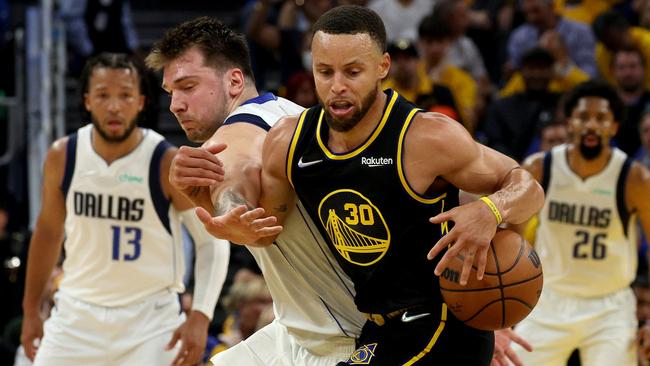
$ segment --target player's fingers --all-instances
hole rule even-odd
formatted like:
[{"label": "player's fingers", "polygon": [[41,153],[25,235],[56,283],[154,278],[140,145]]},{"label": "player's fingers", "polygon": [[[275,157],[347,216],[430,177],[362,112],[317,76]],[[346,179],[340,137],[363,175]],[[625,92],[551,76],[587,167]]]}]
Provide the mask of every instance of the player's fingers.
[{"label": "player's fingers", "polygon": [[212,224],[212,217],[210,213],[208,211],[201,207],[196,207],[195,209],[195,213],[197,217],[204,225],[204,226],[208,226]]},{"label": "player's fingers", "polygon": [[34,343],[35,339],[34,338],[25,339],[23,343],[25,354],[31,361],[33,361],[35,357],[37,348],[36,347]]},{"label": "player's fingers", "polygon": [[217,144],[213,144],[203,147],[212,154],[217,154],[221,152],[227,148],[227,144],[223,143],[219,143]]},{"label": "player's fingers", "polygon": [[522,337],[515,332],[511,330],[509,336],[512,341],[518,344],[522,347],[529,352],[533,351],[533,346]]},{"label": "player's fingers", "polygon": [[240,215],[240,220],[244,223],[250,225],[251,225],[253,221],[258,219],[262,217],[265,213],[265,210],[263,208],[259,207],[251,210],[247,210],[247,207],[242,205],[238,207],[235,209],[239,209],[243,208],[243,210]]},{"label": "player's fingers", "polygon": [[[450,232],[445,235],[439,239],[427,255],[427,259],[431,260],[438,256],[440,252],[448,248],[452,244],[455,239],[455,235]],[[436,275],[440,275],[437,272]]]},{"label": "player's fingers", "polygon": [[281,233],[283,229],[283,226],[273,226],[269,227],[262,228],[256,231],[256,233],[261,237],[267,237],[277,235]]},{"label": "player's fingers", "polygon": [[482,247],[477,250],[475,255],[475,259],[477,270],[477,278],[478,280],[482,280],[485,272],[485,269],[487,261],[487,252],[488,248]]},{"label": "player's fingers", "polygon": [[453,210],[443,212],[435,216],[430,218],[429,221],[434,224],[438,224],[447,221],[451,220],[453,216],[454,210],[452,209]]},{"label": "player's fingers", "polygon": [[461,271],[460,282],[461,285],[466,285],[469,278],[474,261],[475,255],[475,253],[468,250],[464,254],[463,259],[463,266]]},{"label": "player's fingers", "polygon": [[523,362],[521,360],[513,349],[508,347],[505,351],[506,356],[510,363],[515,366],[524,366]]},{"label": "player's fingers", "polygon": [[180,333],[177,329],[173,334],[171,339],[168,343],[165,348],[166,350],[170,350],[173,349],[180,338]]},{"label": "player's fingers", "polygon": [[275,225],[278,219],[274,216],[269,216],[267,217],[261,218],[253,220],[250,224],[251,228],[256,231],[266,227],[269,227]]}]

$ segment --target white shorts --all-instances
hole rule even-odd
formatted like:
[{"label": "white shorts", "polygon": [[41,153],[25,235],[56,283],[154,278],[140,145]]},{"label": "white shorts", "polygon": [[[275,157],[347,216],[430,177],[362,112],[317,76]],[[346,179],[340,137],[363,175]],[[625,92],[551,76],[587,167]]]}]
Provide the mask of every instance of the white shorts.
[{"label": "white shorts", "polygon": [[173,350],[165,351],[165,346],[171,339],[173,332],[185,320],[185,315],[180,312],[180,306],[177,293],[166,291],[136,304],[122,307],[104,307],[85,303],[60,292],[55,295],[55,305],[50,318],[44,323],[44,336],[38,349],[34,364],[36,366],[137,365],[170,365],[180,347],[179,342]]},{"label": "white shorts", "polygon": [[295,365],[306,366],[334,366],[339,362],[346,361],[355,350],[355,339],[348,337],[338,337],[320,342],[313,342],[313,348],[308,349],[300,345],[293,336],[289,334],[286,327],[276,320],[259,330],[247,339],[228,349],[215,355],[211,360],[212,364],[216,366],[291,366]]},{"label": "white shorts", "polygon": [[565,366],[570,355],[574,349],[579,349],[582,364],[590,366],[637,366],[637,355],[635,341],[638,325],[635,312],[636,300],[631,289],[627,288],[614,294],[599,298],[588,299],[569,297],[545,288],[537,305],[528,317],[515,327],[515,331],[530,343],[535,349],[530,353],[515,345],[513,346],[524,365],[547,366]]}]

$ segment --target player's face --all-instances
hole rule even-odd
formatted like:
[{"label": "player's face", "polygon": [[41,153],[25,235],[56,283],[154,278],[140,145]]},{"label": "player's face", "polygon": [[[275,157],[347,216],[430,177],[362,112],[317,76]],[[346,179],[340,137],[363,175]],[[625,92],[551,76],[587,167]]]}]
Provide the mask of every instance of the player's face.
[{"label": "player's face", "polygon": [[580,152],[585,159],[590,160],[597,158],[601,153],[606,143],[608,147],[610,138],[616,133],[618,126],[611,111],[608,100],[596,96],[580,98],[569,119],[569,130],[574,144],[579,147]]},{"label": "player's face", "polygon": [[390,66],[390,59],[387,53],[382,53],[376,43],[369,35],[364,33],[351,35],[343,34],[329,34],[318,31],[313,38],[312,45],[313,69],[318,99],[324,108],[326,121],[331,128],[336,131],[349,131],[365,116],[381,91],[380,82],[386,75]]},{"label": "player's face", "polygon": [[93,70],[88,82],[88,90],[84,97],[85,108],[90,113],[92,122],[101,137],[111,143],[118,143],[127,139],[134,130],[139,112],[144,108],[144,97],[140,91],[138,74],[132,69],[126,68],[114,68],[98,67]]},{"label": "player's face", "polygon": [[202,52],[197,48],[191,48],[164,67],[163,72],[163,88],[171,95],[170,110],[173,113],[186,134],[188,139],[195,142],[203,142],[210,138],[227,117],[228,94],[222,73],[218,72],[214,67],[205,64]]}]

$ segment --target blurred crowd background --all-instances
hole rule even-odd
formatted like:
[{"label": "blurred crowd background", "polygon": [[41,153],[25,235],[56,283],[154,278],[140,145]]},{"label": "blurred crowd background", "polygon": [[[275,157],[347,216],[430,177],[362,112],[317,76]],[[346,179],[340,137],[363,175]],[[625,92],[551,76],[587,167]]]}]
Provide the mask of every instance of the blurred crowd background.
[{"label": "blurred crowd background", "polygon": [[[103,51],[125,52],[142,62],[152,45],[171,25],[203,15],[213,16],[246,35],[252,52],[252,61],[258,89],[276,93],[306,107],[318,103],[311,72],[310,26],[320,15],[334,6],[351,3],[370,7],[380,15],[386,24],[392,68],[384,83],[423,109],[447,114],[462,123],[477,140],[522,162],[531,153],[547,150],[568,140],[562,107],[563,94],[584,80],[601,77],[616,88],[627,109],[613,142],[627,154],[650,166],[650,21],[650,0],[252,0],[248,1],[160,0],[0,0],[0,267],[0,294],[5,299],[0,314],[0,365],[12,365],[19,342],[22,294],[27,244],[40,202],[41,169],[45,152],[52,141],[89,122],[82,109],[78,78],[86,58]],[[253,259],[244,248],[233,246],[228,278],[210,332],[208,354],[229,347],[272,320],[271,299]],[[140,125],[157,130],[177,145],[190,144],[168,109],[169,100],[160,87],[160,75],[148,73],[147,78],[147,106],[140,118]],[[650,315],[646,252],[647,244],[642,238],[638,279],[634,284],[639,300],[639,320],[644,323]],[[61,271],[54,272],[51,287],[55,291]],[[51,295],[43,298],[44,314],[51,305]],[[191,295],[183,295],[183,305],[189,309]],[[191,243],[187,243],[188,263],[192,261]],[[186,284],[189,289],[192,285],[190,264]]]}]

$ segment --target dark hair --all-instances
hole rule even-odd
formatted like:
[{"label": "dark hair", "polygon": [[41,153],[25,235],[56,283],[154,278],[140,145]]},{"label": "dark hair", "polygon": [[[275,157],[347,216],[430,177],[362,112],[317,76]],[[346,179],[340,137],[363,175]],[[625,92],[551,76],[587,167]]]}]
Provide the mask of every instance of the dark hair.
[{"label": "dark hair", "polygon": [[552,67],[555,62],[553,55],[547,50],[543,48],[539,47],[533,47],[524,53],[521,59],[521,63],[522,67],[526,65],[542,65]]},{"label": "dark hair", "polygon": [[346,5],[333,8],[323,14],[312,26],[312,34],[316,34],[316,32],[321,31],[328,34],[342,34],[351,35],[363,33],[369,35],[377,44],[381,52],[386,52],[387,43],[386,36],[386,31],[383,22],[377,13],[365,7],[354,5]]},{"label": "dark hair", "polygon": [[419,54],[417,49],[411,41],[407,39],[400,39],[393,42],[389,43],[387,47],[387,51],[393,59],[400,55],[404,55],[416,58],[418,58]]},{"label": "dark hair", "polygon": [[586,97],[597,97],[605,99],[609,102],[609,106],[614,116],[614,119],[618,122],[622,121],[624,114],[624,107],[622,102],[614,88],[607,83],[601,80],[590,80],[580,84],[568,93],[564,103],[564,113],[567,118],[571,116],[573,109],[577,106],[579,99]]},{"label": "dark hair", "polygon": [[428,41],[445,40],[451,38],[451,33],[446,22],[437,21],[436,16],[430,14],[423,18],[420,23],[418,27],[418,37],[424,40]]},{"label": "dark hair", "polygon": [[159,70],[191,48],[196,47],[201,51],[205,59],[205,64],[212,66],[218,70],[222,70],[233,67],[241,69],[245,76],[254,81],[249,49],[244,36],[232,30],[216,19],[204,16],[183,23],[167,31],[161,40],[155,44],[146,59],[146,65],[155,70]]},{"label": "dark hair", "polygon": [[121,53],[112,53],[104,52],[90,58],[85,64],[80,77],[81,91],[82,96],[88,92],[89,82],[93,72],[96,68],[123,69],[133,70],[138,79],[139,83],[140,92],[143,93],[145,89],[143,83],[142,70],[128,55]]},{"label": "dark hair", "polygon": [[601,14],[593,21],[592,25],[592,29],[594,34],[598,40],[602,41],[606,37],[609,30],[613,30],[624,31],[629,28],[629,24],[627,20],[623,15],[618,12],[614,10],[610,10]]}]

